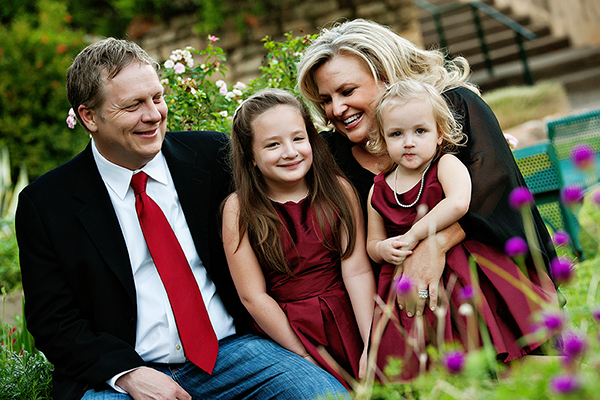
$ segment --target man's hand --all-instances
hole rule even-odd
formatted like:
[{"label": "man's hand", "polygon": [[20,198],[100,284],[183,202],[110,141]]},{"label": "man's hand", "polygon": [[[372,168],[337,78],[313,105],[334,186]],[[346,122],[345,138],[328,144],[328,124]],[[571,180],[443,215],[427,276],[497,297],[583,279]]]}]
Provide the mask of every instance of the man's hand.
[{"label": "man's hand", "polygon": [[135,400],[192,400],[191,396],[185,391],[169,376],[161,372],[148,367],[141,367],[126,374],[117,379],[116,384],[125,391]]}]

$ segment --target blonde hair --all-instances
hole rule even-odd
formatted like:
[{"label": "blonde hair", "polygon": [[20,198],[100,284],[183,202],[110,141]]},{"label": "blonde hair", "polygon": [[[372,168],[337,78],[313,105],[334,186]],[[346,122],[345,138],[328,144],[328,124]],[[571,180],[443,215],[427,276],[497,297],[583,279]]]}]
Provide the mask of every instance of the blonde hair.
[{"label": "blonde hair", "polygon": [[[453,154],[458,152],[460,147],[465,146],[468,136],[463,132],[461,124],[457,122],[447,103],[439,91],[431,85],[422,81],[412,80],[403,80],[390,85],[386,89],[379,97],[376,104],[374,116],[376,125],[376,129],[374,134],[368,141],[365,148],[372,153],[378,155],[387,154],[387,149],[385,138],[385,133],[383,129],[383,111],[389,105],[390,101],[399,100],[404,103],[415,100],[420,100],[427,101],[431,106],[438,133],[442,139],[442,143],[438,147],[437,157],[441,154]],[[392,170],[395,165],[393,163],[387,168],[386,172]]]},{"label": "blonde hair", "polygon": [[316,224],[319,228],[326,247],[339,252],[341,259],[349,257],[355,248],[356,227],[351,202],[342,184],[343,175],[330,152],[325,141],[319,134],[304,103],[297,97],[283,90],[270,88],[259,91],[243,102],[235,112],[232,124],[230,155],[236,192],[239,202],[239,246],[243,237],[247,233],[251,245],[261,266],[292,275],[283,248],[279,228],[283,225],[268,195],[268,188],[261,172],[253,163],[254,159],[252,142],[254,138],[253,123],[258,117],[277,105],[289,106],[297,110],[304,120],[313,155],[313,163],[305,177],[309,192],[309,203],[315,208]]},{"label": "blonde hair", "polygon": [[389,28],[374,22],[362,19],[358,19],[336,24],[330,29],[325,28],[306,50],[297,67],[299,92],[315,106],[324,124],[329,124],[314,76],[316,70],[337,55],[354,55],[363,62],[376,80],[388,84],[401,80],[416,79],[430,83],[440,92],[459,86],[464,86],[478,93],[476,87],[466,81],[471,71],[467,60],[461,56],[447,61],[443,53],[437,50],[422,50],[408,40],[401,37]]}]

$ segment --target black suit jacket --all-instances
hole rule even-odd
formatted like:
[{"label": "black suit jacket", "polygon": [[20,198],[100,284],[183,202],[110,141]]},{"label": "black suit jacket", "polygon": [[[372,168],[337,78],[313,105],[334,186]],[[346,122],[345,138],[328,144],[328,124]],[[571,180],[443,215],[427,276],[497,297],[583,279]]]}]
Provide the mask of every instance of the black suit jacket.
[{"label": "black suit jacket", "polygon": [[[35,339],[35,344],[56,367],[53,378],[55,399],[79,399],[88,388],[105,389],[105,381],[120,372],[144,365],[143,361],[134,350],[137,314],[135,288],[126,245],[108,193],[99,173],[89,144],[86,149],[72,160],[34,181],[20,195],[16,218],[16,227],[26,304],[25,311],[28,327]],[[166,135],[162,149],[167,162],[198,253],[228,311],[234,317],[238,331],[246,331],[248,316],[240,302],[229,273],[222,246],[217,219],[221,202],[230,192],[230,177],[225,162],[227,136],[214,132],[173,132]]]}]

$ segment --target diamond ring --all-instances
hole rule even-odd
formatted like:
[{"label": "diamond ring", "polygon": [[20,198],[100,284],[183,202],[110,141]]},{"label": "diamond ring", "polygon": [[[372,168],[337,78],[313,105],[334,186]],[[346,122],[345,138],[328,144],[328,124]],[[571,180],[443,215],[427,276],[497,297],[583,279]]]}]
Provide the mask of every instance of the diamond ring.
[{"label": "diamond ring", "polygon": [[429,291],[426,289],[422,289],[418,290],[418,297],[421,298],[425,299],[429,297]]}]

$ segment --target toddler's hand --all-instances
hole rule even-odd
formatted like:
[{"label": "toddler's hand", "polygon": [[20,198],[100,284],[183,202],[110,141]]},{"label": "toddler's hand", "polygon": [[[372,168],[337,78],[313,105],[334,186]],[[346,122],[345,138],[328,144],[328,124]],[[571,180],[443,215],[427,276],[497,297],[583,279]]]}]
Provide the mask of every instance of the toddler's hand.
[{"label": "toddler's hand", "polygon": [[401,264],[408,255],[412,254],[412,250],[408,250],[408,243],[404,242],[401,237],[393,237],[382,241],[377,244],[377,250],[379,254],[384,261],[393,265],[397,265]]}]

